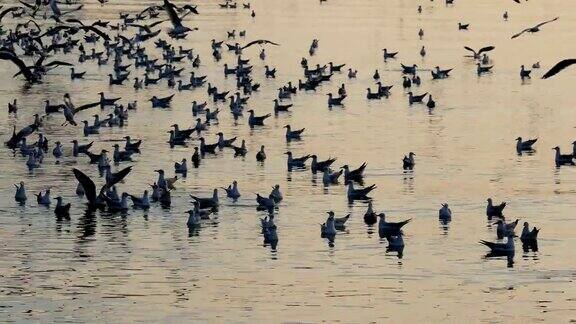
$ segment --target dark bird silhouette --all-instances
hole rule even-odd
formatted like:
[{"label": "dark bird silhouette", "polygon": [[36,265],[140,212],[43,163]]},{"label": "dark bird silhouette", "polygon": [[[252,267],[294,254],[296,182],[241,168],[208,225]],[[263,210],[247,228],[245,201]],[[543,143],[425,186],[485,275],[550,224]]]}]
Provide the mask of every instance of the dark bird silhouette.
[{"label": "dark bird silhouette", "polygon": [[119,175],[115,177],[111,181],[106,183],[100,190],[98,194],[96,190],[96,186],[93,181],[93,180],[81,171],[75,168],[72,170],[76,178],[81,185],[84,190],[88,203],[88,208],[95,208],[103,206],[104,202],[101,198],[106,190],[122,180],[126,176],[130,173],[131,167],[129,167],[115,174]]},{"label": "dark bird silhouette", "polygon": [[17,66],[28,82],[34,83],[39,81],[39,77],[35,74],[33,74],[31,69],[27,67],[25,63],[20,59],[19,59],[15,53],[5,49],[4,50],[0,50],[0,60],[9,60],[15,64]]},{"label": "dark bird silhouette", "polygon": [[559,17],[556,17],[556,18],[543,22],[532,27],[527,28],[516,34],[511,37],[511,39],[517,38],[526,32],[533,33],[540,31],[540,27],[544,25],[555,21],[559,19]]},{"label": "dark bird silhouette", "polygon": [[476,59],[480,58],[480,56],[482,53],[491,51],[495,49],[495,47],[494,46],[490,46],[484,47],[476,51],[473,49],[467,46],[464,46],[465,49],[472,52],[473,54],[472,58],[473,57]]},{"label": "dark bird silhouette", "polygon": [[547,72],[542,76],[542,79],[547,79],[557,74],[566,68],[574,64],[576,64],[576,59],[566,59],[559,62],[554,66]]},{"label": "dark bird silhouette", "polygon": [[503,202],[499,205],[493,205],[492,199],[488,197],[487,201],[488,205],[487,203],[486,213],[488,217],[488,218],[497,217],[503,217],[503,211],[506,206],[506,202]]},{"label": "dark bird silhouette", "polygon": [[244,49],[256,44],[261,45],[270,44],[274,45],[279,46],[279,44],[268,40],[260,39],[261,40],[257,40],[250,42],[241,48]]}]

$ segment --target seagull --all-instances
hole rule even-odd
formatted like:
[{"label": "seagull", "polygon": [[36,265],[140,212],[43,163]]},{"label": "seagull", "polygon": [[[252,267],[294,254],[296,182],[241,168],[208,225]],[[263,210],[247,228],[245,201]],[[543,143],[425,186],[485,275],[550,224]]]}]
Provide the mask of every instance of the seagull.
[{"label": "seagull", "polygon": [[557,167],[561,166],[562,165],[575,165],[574,160],[573,162],[574,157],[572,154],[568,155],[565,155],[561,154],[560,150],[561,149],[557,146],[552,149],[556,151],[555,156],[555,163]]},{"label": "seagull", "polygon": [[244,158],[248,151],[246,147],[245,140],[242,140],[241,142],[241,146],[239,147],[235,146],[231,146],[235,152],[234,157],[240,156]]},{"label": "seagull", "polygon": [[176,162],[174,163],[175,173],[177,173],[186,174],[188,170],[187,169],[187,162],[185,158],[183,159],[182,159],[180,163]]},{"label": "seagull", "polygon": [[261,116],[255,116],[254,111],[253,109],[247,111],[250,113],[248,121],[250,126],[256,126],[256,125],[260,126],[264,125],[264,121],[265,119],[270,117],[271,115],[272,114],[268,114]]},{"label": "seagull", "polygon": [[194,148],[194,152],[191,159],[192,162],[194,167],[197,168],[198,168],[200,163],[200,158],[199,149],[200,148],[196,147]]},{"label": "seagull", "polygon": [[271,197],[267,198],[262,196],[258,194],[256,194],[256,200],[258,204],[258,207],[265,210],[272,210],[275,206],[276,204],[273,198]]},{"label": "seagull", "polygon": [[186,223],[188,228],[195,228],[199,226],[200,226],[200,218],[196,213],[194,209],[191,209],[185,212],[188,213],[189,216]]},{"label": "seagull", "polygon": [[357,70],[353,70],[350,68],[348,69],[348,73],[347,75],[349,79],[351,79],[356,78],[357,74]]},{"label": "seagull", "polygon": [[332,172],[330,168],[325,168],[323,172],[323,182],[325,186],[327,186],[331,184],[337,184],[339,178],[342,174],[343,172],[342,168],[340,171],[336,172]]},{"label": "seagull", "polygon": [[535,227],[530,231],[529,225],[528,221],[523,223],[523,228],[522,233],[520,238],[523,243],[525,242],[536,241],[540,229],[539,229]]},{"label": "seagull", "polygon": [[119,144],[114,144],[113,160],[117,163],[124,161],[132,161],[131,155],[134,154],[134,151],[120,151],[119,146]]},{"label": "seagull", "polygon": [[229,139],[224,139],[224,135],[222,132],[218,132],[220,133],[217,133],[218,137],[218,147],[221,149],[225,147],[232,147],[234,142],[237,138],[238,137],[234,137]]},{"label": "seagull", "polygon": [[518,37],[522,35],[522,34],[526,32],[533,33],[540,31],[540,27],[544,25],[555,21],[559,19],[559,17],[557,17],[550,20],[546,21],[545,21],[536,25],[532,27],[527,28],[516,34],[511,37],[511,39],[513,39]]},{"label": "seagull", "polygon": [[422,103],[424,98],[426,97],[428,93],[427,92],[423,94],[419,95],[415,95],[410,91],[409,93],[408,91],[409,99],[408,97],[409,104],[418,103]]},{"label": "seagull", "polygon": [[364,188],[359,189],[355,189],[354,186],[353,181],[348,181],[348,185],[347,194],[348,200],[366,200],[371,199],[367,196],[373,189],[377,188],[375,184]]},{"label": "seagull", "polygon": [[363,173],[367,165],[365,161],[361,166],[354,170],[350,170],[349,165],[345,165],[341,167],[344,171],[344,177],[346,181],[351,181],[362,182],[363,178]]},{"label": "seagull", "polygon": [[491,253],[496,254],[504,254],[513,253],[514,251],[514,245],[513,234],[508,236],[508,239],[506,243],[497,243],[481,240],[480,243],[487,246],[491,251]]},{"label": "seagull", "polygon": [[336,235],[336,231],[334,215],[333,213],[327,212],[329,215],[325,223],[321,225],[321,237],[325,237],[332,238]]},{"label": "seagull", "polygon": [[413,152],[409,152],[408,156],[404,156],[403,160],[403,169],[406,170],[411,170],[413,169],[415,165],[415,161],[414,158],[415,154]]},{"label": "seagull", "polygon": [[227,197],[235,200],[239,198],[241,195],[238,189],[238,185],[236,180],[234,180],[232,184],[227,187],[229,188],[221,188],[224,189],[226,191]]},{"label": "seagull", "polygon": [[339,218],[334,217],[335,215],[333,211],[327,211],[328,215],[333,217],[334,219],[334,224],[336,228],[338,228],[343,229],[345,224],[348,220],[350,218],[350,214],[347,214],[346,216]]},{"label": "seagull", "polygon": [[522,80],[524,80],[526,78],[531,78],[530,76],[531,70],[526,70],[524,66],[525,65],[521,65],[521,69],[520,74]]},{"label": "seagull", "polygon": [[283,154],[287,155],[287,164],[289,171],[293,168],[303,168],[305,167],[305,163],[311,156],[312,155],[307,155],[300,157],[293,157],[293,153],[289,151]]},{"label": "seagull", "polygon": [[279,44],[268,40],[262,39],[258,39],[260,40],[255,40],[248,43],[241,48],[242,49],[248,48],[249,47],[253,45],[264,45],[269,44],[279,46]]},{"label": "seagull", "polygon": [[500,219],[495,223],[497,226],[497,238],[502,240],[505,236],[514,235],[514,230],[517,225],[519,221],[518,218],[515,222],[509,223],[505,223],[504,220]]},{"label": "seagull", "polygon": [[160,108],[165,108],[169,107],[172,99],[173,99],[174,95],[174,94],[171,95],[163,98],[159,98],[155,96],[148,100],[152,103],[152,107],[155,108],[159,107]]},{"label": "seagull", "polygon": [[274,99],[274,109],[275,113],[281,112],[285,112],[289,111],[289,107],[290,108],[294,105],[292,104],[283,105],[279,104],[279,103],[278,99]]},{"label": "seagull", "polygon": [[414,64],[411,66],[407,66],[401,63],[402,73],[406,74],[410,74],[414,75],[417,71],[417,67],[419,67],[415,64]]},{"label": "seagull", "polygon": [[489,73],[493,67],[494,66],[483,66],[479,63],[477,63],[477,74],[480,75],[485,73]]},{"label": "seagull", "polygon": [[105,191],[124,179],[131,171],[131,167],[128,167],[116,173],[114,177],[103,186],[97,194],[95,183],[88,176],[79,170],[75,168],[72,170],[77,180],[81,184],[88,202],[88,208],[93,209],[102,206],[103,204],[102,198]]},{"label": "seagull", "polygon": [[497,217],[503,217],[503,211],[506,206],[506,202],[503,202],[499,205],[494,206],[491,198],[488,198],[487,201],[486,214],[488,218]]},{"label": "seagull", "polygon": [[290,125],[288,124],[283,127],[287,129],[286,130],[285,136],[287,140],[298,139],[302,138],[301,137],[301,134],[304,132],[305,128],[300,129],[296,130],[292,130]]},{"label": "seagull", "polygon": [[388,51],[385,47],[383,50],[383,56],[384,60],[386,60],[390,58],[395,58],[395,56],[399,53],[397,52],[388,52]]},{"label": "seagull", "polygon": [[24,203],[27,199],[26,191],[25,186],[23,181],[22,181],[18,184],[20,185],[14,184],[14,185],[16,189],[15,197],[15,201],[19,203]]},{"label": "seagull", "polygon": [[73,145],[73,156],[78,156],[78,154],[83,153],[87,153],[94,143],[93,141],[87,144],[84,144],[80,145],[77,140],[74,140],[72,141]]},{"label": "seagull", "polygon": [[378,225],[379,227],[379,231],[381,235],[381,236],[396,235],[397,235],[401,234],[401,228],[407,224],[412,220],[408,219],[400,222],[387,222],[385,218],[385,213],[380,213],[379,215],[378,213],[379,221]]},{"label": "seagull", "polygon": [[266,222],[267,224],[266,226],[262,225],[262,233],[264,237],[264,243],[267,244],[271,244],[273,248],[278,241],[277,230],[276,226],[273,222],[271,218],[267,223],[264,219],[262,222]]},{"label": "seagull", "polygon": [[[170,36],[175,38],[184,36],[188,32],[193,30],[189,28],[182,25],[182,20],[177,14],[174,8],[175,6],[168,1],[169,0],[164,0],[164,4],[163,6],[168,15],[173,27],[169,32]],[[197,14],[197,12],[191,11]]]},{"label": "seagull", "polygon": [[429,95],[428,100],[426,104],[426,106],[430,109],[431,109],[435,108],[436,104],[434,100],[432,99],[432,95]]},{"label": "seagull", "polygon": [[70,211],[71,203],[65,204],[62,203],[63,199],[61,196],[55,198],[57,201],[57,203],[54,210],[54,214],[55,214],[57,218],[62,219],[62,218],[66,219],[70,219],[69,209]]},{"label": "seagull", "polygon": [[149,194],[147,189],[143,193],[142,197],[138,197],[133,195],[129,195],[132,201],[134,208],[147,209],[151,208],[150,207]]},{"label": "seagull", "polygon": [[448,221],[451,220],[452,216],[452,215],[451,211],[447,203],[443,203],[441,208],[439,211],[439,219],[444,221]]},{"label": "seagull", "polygon": [[311,169],[313,173],[316,173],[317,171],[324,172],[325,169],[329,168],[331,164],[333,164],[336,160],[336,158],[330,158],[326,160],[322,161],[318,161],[318,159],[317,155],[311,155],[312,158]]},{"label": "seagull", "polygon": [[332,93],[329,93],[327,94],[328,98],[328,105],[329,107],[336,106],[341,106],[343,105],[342,101],[347,97],[346,95],[342,95],[339,97],[333,97]]},{"label": "seagull", "polygon": [[533,151],[533,147],[532,149],[533,144],[535,144],[538,139],[532,139],[524,141],[523,142],[522,137],[518,137],[516,140],[516,142],[517,140],[516,147],[517,152],[528,151]]},{"label": "seagull", "polygon": [[199,138],[200,142],[200,153],[203,155],[207,153],[215,154],[216,153],[216,149],[218,146],[219,145],[218,142],[211,144],[206,144],[204,136]]},{"label": "seagull", "polygon": [[259,162],[263,162],[266,158],[265,147],[263,144],[260,149],[257,153],[256,156],[256,160]]},{"label": "seagull", "polygon": [[37,201],[37,202],[39,205],[48,206],[51,204],[50,195],[50,188],[46,189],[45,193],[43,195],[40,191],[37,195],[36,193]]},{"label": "seagull", "polygon": [[62,145],[60,141],[56,141],[55,144],[55,146],[52,151],[53,156],[58,159],[59,158],[63,156],[62,147]]},{"label": "seagull", "polygon": [[495,49],[495,47],[493,46],[487,46],[482,48],[477,51],[467,46],[464,46],[465,49],[472,52],[473,54],[473,56],[471,56],[475,59],[479,59],[480,58],[482,53],[491,51]]},{"label": "seagull", "polygon": [[208,198],[201,198],[191,195],[189,196],[199,203],[199,208],[202,209],[217,209],[219,204],[218,195],[218,190],[214,189],[212,197]]},{"label": "seagull", "polygon": [[283,196],[281,192],[280,191],[280,187],[277,183],[276,185],[272,187],[272,190],[269,196],[269,198],[272,198],[276,204],[283,200]]},{"label": "seagull", "polygon": [[378,215],[374,212],[373,207],[372,200],[368,201],[368,206],[367,210],[364,215],[364,222],[368,225],[373,225],[378,221],[377,217]]}]

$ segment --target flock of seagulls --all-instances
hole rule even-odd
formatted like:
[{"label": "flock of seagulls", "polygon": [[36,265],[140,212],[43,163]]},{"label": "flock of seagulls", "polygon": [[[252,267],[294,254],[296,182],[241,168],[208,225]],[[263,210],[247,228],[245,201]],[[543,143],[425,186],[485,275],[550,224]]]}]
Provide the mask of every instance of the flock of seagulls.
[{"label": "flock of seagulls", "polygon": [[[200,14],[198,7],[189,4],[179,7],[166,0],[162,4],[145,7],[138,13],[120,13],[116,26],[107,21],[86,22],[73,18],[73,13],[83,10],[83,6],[53,1],[22,2],[1,10],[0,23],[11,12],[16,26],[7,30],[2,26],[0,42],[0,60],[10,61],[15,67],[6,67],[30,87],[42,82],[55,69],[69,68],[71,79],[80,82],[86,74],[71,62],[92,62],[101,66],[111,66],[110,73],[101,79],[112,87],[131,83],[135,91],[165,82],[174,93],[166,97],[150,96],[149,102],[150,109],[162,109],[170,107],[174,97],[189,91],[205,89],[214,103],[226,102],[234,119],[245,118],[249,126],[255,129],[266,124],[269,118],[291,110],[294,105],[287,102],[298,92],[313,95],[323,83],[330,82],[334,75],[343,74],[349,79],[357,78],[358,71],[341,63],[329,62],[323,65],[309,66],[308,61],[319,47],[319,40],[314,39],[306,56],[300,60],[303,78],[280,87],[269,112],[259,113],[249,108],[252,93],[260,90],[260,84],[255,81],[254,66],[258,63],[242,57],[252,46],[259,46],[259,61],[266,61],[268,46],[282,46],[276,42],[264,39],[253,40],[242,45],[235,41],[236,37],[246,37],[247,31],[229,30],[222,41],[211,40],[212,58],[217,65],[228,52],[235,62],[223,63],[223,74],[236,79],[236,89],[221,89],[211,84],[208,76],[198,74],[197,68],[205,61],[192,49],[186,49],[177,43],[199,29],[189,26],[185,18]],[[113,213],[126,213],[130,208],[147,209],[154,203],[170,208],[172,193],[179,175],[186,175],[190,168],[201,168],[204,157],[225,150],[243,158],[249,153],[244,139],[228,138],[220,131],[213,143],[205,132],[216,127],[213,123],[223,111],[212,108],[209,102],[193,102],[191,110],[196,119],[194,128],[183,129],[175,122],[166,133],[168,146],[186,146],[195,140],[192,157],[173,163],[175,177],[168,177],[164,169],[153,170],[157,173],[156,181],[141,193],[118,192],[117,186],[129,176],[133,166],[122,167],[145,149],[142,140],[135,140],[127,134],[122,138],[123,145],[116,143],[108,150],[93,151],[90,137],[109,127],[123,128],[132,110],[141,109],[139,102],[127,102],[101,92],[92,102],[78,104],[70,93],[64,93],[60,103],[45,101],[45,115],[62,116],[60,126],[77,128],[79,138],[64,142],[56,141],[51,147],[43,116],[35,115],[31,123],[19,129],[15,125],[12,136],[4,144],[26,157],[26,167],[31,170],[44,167],[44,158],[51,153],[57,161],[69,152],[63,148],[70,144],[72,156],[78,158],[79,166],[71,170],[77,181],[76,194],[85,198],[89,210],[106,209]],[[375,211],[370,196],[376,185],[364,186],[366,163],[354,168],[346,164],[335,168],[336,158],[323,159],[313,154],[296,155],[286,151],[286,166],[289,171],[308,169],[314,174],[319,173],[325,186],[345,185],[348,201],[365,200],[368,206],[363,221],[370,226],[377,224],[380,236],[388,241],[388,250],[397,252],[400,258],[405,244],[403,229],[412,219],[390,222],[384,213]],[[210,196],[192,195],[186,224],[192,230],[202,225],[204,220],[210,219],[220,206],[220,188],[232,202],[241,197],[239,182],[234,181],[226,187],[214,188]],[[503,213],[506,203],[496,205],[488,198],[486,212],[488,219],[496,218],[496,239],[505,241],[479,241],[491,250],[489,255],[504,255],[513,258],[516,221],[508,223]],[[269,212],[260,222],[264,242],[276,246],[278,238],[274,215],[284,198],[278,184],[267,194],[255,193],[256,209]],[[402,88],[408,96],[407,105],[425,105],[431,110],[438,106],[430,93],[417,93],[417,87],[425,81],[417,64],[400,64]],[[320,235],[331,243],[353,215],[337,217],[333,211],[328,211],[326,220],[320,226]],[[489,55],[496,47],[488,45],[477,50],[464,45],[468,57],[476,62],[476,73],[480,76],[493,71]],[[383,100],[392,95],[394,84],[384,85],[377,68],[372,76],[377,88],[366,88],[366,100]],[[325,94],[327,107],[344,106],[348,95],[344,82],[339,88]],[[526,221],[520,236],[524,249],[537,250],[538,228],[531,229]],[[303,140],[308,131],[286,123],[284,135],[286,141]],[[562,155],[559,147],[555,147],[555,165],[575,165],[576,145],[574,141],[574,153]],[[54,212],[58,219],[69,219],[71,206],[58,195]],[[518,137],[515,144],[518,154],[533,152],[537,140]],[[542,76],[548,79],[576,62],[576,58],[560,61]],[[412,172],[416,166],[416,153],[408,152],[401,160],[404,172]],[[539,32],[544,25],[557,21],[558,16],[512,35],[513,39],[525,34]],[[21,182],[15,186],[15,202],[27,203],[26,183]],[[437,80],[449,78],[453,69],[436,67],[431,71],[431,78]],[[51,189],[35,194],[38,205],[51,206]],[[446,225],[454,216],[445,202],[439,210],[439,220]],[[393,62],[400,57],[399,52],[384,48],[381,55],[384,61]],[[277,68],[264,64],[263,82],[276,78]],[[263,144],[255,155],[257,163],[264,163],[269,158]],[[87,174],[89,166],[95,168],[103,179],[97,182]],[[8,113],[15,114],[20,110],[15,98],[8,103]],[[218,5],[223,9],[237,9],[237,2],[227,1]],[[106,112],[104,116],[93,114],[90,122],[85,115],[97,108]],[[531,72],[521,65],[520,78],[530,78]],[[162,55],[155,58],[148,49],[149,45],[159,49]],[[470,30],[470,24],[458,22],[457,30]],[[241,5],[249,10],[252,18],[257,17],[248,2]],[[40,28],[37,21],[44,19],[48,27]],[[28,138],[37,133],[37,141],[31,143]],[[419,52],[423,58],[427,53],[423,45]],[[164,24],[170,26],[166,33],[159,27]],[[418,38],[424,38],[424,29],[419,29]],[[95,50],[97,44],[105,48],[100,53]],[[535,69],[541,67],[539,62],[532,65]]]}]

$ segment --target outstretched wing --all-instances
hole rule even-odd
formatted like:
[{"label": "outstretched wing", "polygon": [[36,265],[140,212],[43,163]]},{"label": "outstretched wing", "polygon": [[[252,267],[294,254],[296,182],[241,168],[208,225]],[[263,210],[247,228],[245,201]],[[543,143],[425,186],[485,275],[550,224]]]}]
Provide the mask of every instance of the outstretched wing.
[{"label": "outstretched wing", "polygon": [[488,46],[486,47],[481,48],[478,52],[478,54],[480,54],[484,52],[488,52],[493,50],[494,49],[496,48],[493,46]]},{"label": "outstretched wing", "polygon": [[0,22],[1,22],[5,15],[9,13],[10,12],[19,10],[22,7],[12,7],[10,8],[3,10],[5,11],[0,12]]},{"label": "outstretched wing", "polygon": [[529,27],[528,29],[524,29],[524,30],[512,36],[511,39],[517,38],[518,37],[529,30],[531,29]]},{"label": "outstretched wing", "polygon": [[61,66],[74,66],[73,64],[66,62],[60,61],[54,60],[56,61],[51,61],[51,62],[43,66],[46,66],[44,67]]},{"label": "outstretched wing", "polygon": [[150,28],[152,28],[168,20],[160,20],[158,21],[157,21],[147,26]]},{"label": "outstretched wing", "polygon": [[109,41],[110,39],[110,37],[106,34],[94,26],[84,26],[80,28],[86,31],[88,30],[93,32],[97,34],[103,38],[104,39]]},{"label": "outstretched wing", "polygon": [[556,18],[543,22],[535,26],[536,27],[540,27],[551,22],[555,21],[559,19],[559,17],[556,17]]},{"label": "outstretched wing", "polygon": [[465,49],[474,53],[475,55],[476,53],[477,52],[473,49],[467,46],[464,46]]},{"label": "outstretched wing", "polygon": [[183,6],[183,9],[186,9],[195,14],[198,15],[199,13],[196,6],[192,6],[192,5],[187,4]]},{"label": "outstretched wing", "polygon": [[15,54],[15,53],[5,50],[0,50],[0,59],[3,60],[9,60],[16,64],[20,70],[20,71],[28,81],[32,81],[36,79],[35,78],[31,71],[22,60],[18,58]]},{"label": "outstretched wing", "polygon": [[36,9],[36,6],[33,5],[25,2],[21,0],[19,0],[20,3],[30,9]]},{"label": "outstretched wing", "polygon": [[181,19],[178,16],[175,10],[173,5],[167,0],[164,0],[164,8],[168,15],[172,23],[175,28],[182,27]]},{"label": "outstretched wing", "polygon": [[81,171],[75,168],[74,167],[73,172],[76,178],[83,188],[86,196],[90,204],[94,204],[96,200],[96,187],[93,181],[85,174]]},{"label": "outstretched wing", "polygon": [[77,19],[73,18],[68,18],[70,19],[66,19],[66,22],[72,23],[76,23],[80,25],[84,26],[84,23],[81,21]]},{"label": "outstretched wing", "polygon": [[96,103],[92,103],[80,106],[74,109],[74,114],[75,114],[81,111],[98,106],[100,105],[100,102],[94,102]]},{"label": "outstretched wing", "polygon": [[559,62],[547,72],[542,76],[542,79],[547,79],[555,75],[566,68],[574,64],[576,64],[576,59],[566,59]]},{"label": "outstretched wing", "polygon": [[150,26],[143,25],[132,23],[128,24],[127,25],[127,26],[136,27],[137,27],[144,30],[148,33],[152,33],[151,32]]},{"label": "outstretched wing", "polygon": [[250,42],[243,47],[241,48],[243,49],[247,48],[255,44],[264,44],[268,43],[269,44],[276,45],[278,46],[280,44],[276,43],[272,42],[272,41],[260,39],[261,40],[257,40]]},{"label": "outstretched wing", "polygon": [[131,172],[132,168],[132,166],[129,166],[115,173],[113,178],[110,182],[106,184],[107,187],[111,187],[115,185],[117,183],[121,181]]}]

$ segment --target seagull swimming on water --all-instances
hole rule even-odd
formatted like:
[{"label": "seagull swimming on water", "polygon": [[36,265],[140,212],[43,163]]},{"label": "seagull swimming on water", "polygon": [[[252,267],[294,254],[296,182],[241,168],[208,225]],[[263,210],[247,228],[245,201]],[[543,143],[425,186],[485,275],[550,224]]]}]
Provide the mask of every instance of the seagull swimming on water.
[{"label": "seagull swimming on water", "polygon": [[486,214],[488,218],[497,217],[503,217],[503,211],[506,206],[506,202],[503,202],[499,205],[493,205],[493,203],[492,198],[488,198],[487,201]]},{"label": "seagull swimming on water", "polygon": [[439,219],[442,220],[447,221],[451,220],[452,216],[452,213],[447,203],[443,203],[441,208],[439,211]]},{"label": "seagull swimming on water", "polygon": [[368,200],[370,199],[367,195],[373,190],[376,188],[376,185],[374,184],[370,186],[363,188],[358,189],[354,188],[354,186],[353,181],[348,181],[347,197],[349,201],[356,200]]},{"label": "seagull swimming on water", "polygon": [[524,141],[523,142],[522,137],[519,137],[515,140],[517,141],[516,146],[517,153],[518,152],[527,151],[531,151],[533,150],[532,146],[535,144],[538,139],[532,139]]}]

